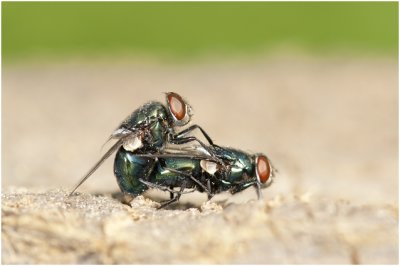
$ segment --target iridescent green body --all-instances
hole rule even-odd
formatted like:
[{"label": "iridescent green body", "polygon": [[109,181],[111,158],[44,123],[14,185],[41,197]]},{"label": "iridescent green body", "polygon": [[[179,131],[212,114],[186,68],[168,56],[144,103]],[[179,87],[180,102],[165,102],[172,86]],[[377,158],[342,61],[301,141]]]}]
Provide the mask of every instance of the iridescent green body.
[{"label": "iridescent green body", "polygon": [[255,166],[254,155],[249,154],[240,150],[224,147],[214,145],[211,149],[215,156],[223,160],[226,167],[224,167],[219,171],[216,172],[214,176],[211,177],[212,183],[212,190],[214,194],[229,190],[232,193],[236,193],[250,186],[254,185],[257,181],[255,174]]},{"label": "iridescent green body", "polygon": [[[177,94],[169,91],[166,95],[166,106],[158,102],[150,102],[142,106],[136,110],[127,118],[123,121],[111,135],[109,140],[115,139],[117,140],[79,182],[72,191],[70,195],[96,171],[108,157],[116,151],[118,151],[115,159],[114,171],[122,191],[128,192],[135,195],[141,194],[147,187],[154,183],[146,183],[140,181],[141,176],[146,180],[150,177],[154,178],[156,183],[168,186],[191,186],[190,182],[180,181],[176,176],[166,174],[161,169],[158,175],[155,172],[155,163],[159,161],[150,156],[147,159],[138,155],[152,155],[163,152],[166,144],[180,145],[195,141],[207,151],[208,147],[196,137],[189,134],[195,129],[199,129],[210,145],[213,144],[211,139],[205,131],[199,126],[195,124],[179,132],[175,131],[177,127],[185,126],[190,121],[191,115],[191,107]],[[187,172],[185,165],[182,160],[173,162],[173,168],[181,168]],[[154,176],[150,174],[154,172]]]},{"label": "iridescent green body", "polygon": [[138,179],[157,185],[167,187],[176,187],[193,188],[197,185],[186,176],[177,174],[168,170],[170,168],[179,171],[197,176],[201,175],[200,161],[189,158],[152,158],[146,157],[127,151],[122,146],[117,152],[114,163],[114,173],[121,191],[126,192],[135,196],[139,195],[149,188],[149,187]]},{"label": "iridescent green body", "polygon": [[172,128],[171,123],[172,125],[171,119],[168,115],[168,111],[164,105],[158,102],[150,102],[135,111],[124,121],[123,121],[119,127],[120,130],[116,133],[114,133],[114,137],[120,137],[124,135],[130,134],[136,130],[142,134],[144,134],[143,143],[143,148],[137,150],[136,152],[140,153],[141,151],[150,152],[155,151],[161,149],[167,140],[168,134]]},{"label": "iridescent green body", "polygon": [[[233,193],[238,192],[256,183],[258,179],[255,177],[254,156],[244,152],[230,148],[225,148],[217,146],[209,146],[215,155],[225,163],[225,165],[219,165],[217,172],[210,174],[201,167],[201,162],[205,160],[212,162],[214,161],[209,157],[201,158],[189,155],[186,157],[170,155],[171,156],[161,158],[141,156],[127,151],[122,147],[118,150],[115,160],[114,167],[114,172],[121,190],[135,196],[142,194],[149,187],[140,180],[156,185],[155,186],[187,188],[194,188],[202,193],[206,186],[212,195],[228,190]],[[197,183],[193,179],[198,181]]]},{"label": "iridescent green body", "polygon": [[146,185],[139,181],[139,178],[145,178],[149,176],[154,170],[156,160],[152,158],[142,157],[136,156],[131,152],[126,151],[122,146],[118,151],[115,158],[114,163],[114,173],[121,191],[126,192],[133,195],[139,195],[149,188]]}]

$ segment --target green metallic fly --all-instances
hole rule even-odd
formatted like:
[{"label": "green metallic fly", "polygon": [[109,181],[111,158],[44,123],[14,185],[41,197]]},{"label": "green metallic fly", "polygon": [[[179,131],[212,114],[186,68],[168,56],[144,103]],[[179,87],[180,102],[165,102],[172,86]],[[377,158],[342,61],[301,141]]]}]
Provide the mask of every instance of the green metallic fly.
[{"label": "green metallic fly", "polygon": [[[114,173],[121,191],[134,197],[140,195],[150,188],[154,188],[170,192],[170,199],[162,204],[160,209],[178,200],[182,194],[188,193],[183,189],[193,189],[188,192],[197,191],[207,193],[209,200],[216,194],[224,191],[228,191],[234,194],[252,186],[256,188],[258,198],[261,198],[261,188],[269,187],[272,183],[275,170],[266,156],[262,154],[258,154],[252,155],[236,149],[221,147],[216,145],[212,145],[208,148],[212,151],[212,156],[207,156],[190,154],[137,154],[127,151],[122,147],[118,150],[114,163]],[[174,188],[180,188],[176,191]]]},{"label": "green metallic fly", "polygon": [[188,124],[192,116],[190,105],[186,103],[181,96],[173,92],[168,92],[166,95],[166,106],[159,102],[150,102],[145,104],[136,110],[123,121],[111,135],[108,140],[116,140],[115,143],[87,173],[73,189],[70,195],[94,173],[108,157],[121,147],[128,151],[143,154],[155,153],[163,150],[167,143],[174,144],[184,144],[190,142],[195,141],[207,149],[206,145],[194,136],[186,136],[192,131],[196,129],[200,130],[210,145],[214,143],[204,130],[199,126],[195,124],[177,133],[176,128],[184,126]]},{"label": "green metallic fly", "polygon": [[[210,137],[200,126],[195,124],[179,132],[175,129],[187,125],[191,119],[191,107],[177,93],[169,92],[166,96],[166,105],[156,102],[150,102],[140,107],[124,120],[110,136],[109,140],[116,140],[115,144],[111,147],[80,181],[73,190],[70,195],[113,153],[117,151],[114,162],[114,173],[120,188],[126,198],[131,198],[142,194],[150,188],[154,188],[170,192],[170,200],[162,203],[161,208],[179,200],[182,194],[198,191],[207,193],[209,200],[215,195],[224,191],[228,191],[234,194],[252,186],[256,188],[258,198],[261,198],[261,189],[271,185],[275,170],[272,166],[270,160],[263,154],[252,155],[236,149],[221,147],[213,143]],[[207,145],[194,136],[189,134],[195,129],[199,129],[208,143]],[[193,144],[188,147],[189,143]]]}]

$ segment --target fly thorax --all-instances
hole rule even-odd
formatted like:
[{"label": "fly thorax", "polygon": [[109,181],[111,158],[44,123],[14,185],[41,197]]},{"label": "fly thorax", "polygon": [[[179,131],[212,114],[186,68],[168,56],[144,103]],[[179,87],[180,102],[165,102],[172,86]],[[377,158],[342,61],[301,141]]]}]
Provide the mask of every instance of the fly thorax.
[{"label": "fly thorax", "polygon": [[218,169],[218,165],[217,163],[206,160],[201,160],[200,163],[200,165],[203,170],[213,176]]},{"label": "fly thorax", "polygon": [[124,140],[123,144],[123,148],[128,151],[133,152],[138,149],[142,147],[143,147],[142,139],[141,136],[137,135],[135,135],[130,137],[125,140]]}]

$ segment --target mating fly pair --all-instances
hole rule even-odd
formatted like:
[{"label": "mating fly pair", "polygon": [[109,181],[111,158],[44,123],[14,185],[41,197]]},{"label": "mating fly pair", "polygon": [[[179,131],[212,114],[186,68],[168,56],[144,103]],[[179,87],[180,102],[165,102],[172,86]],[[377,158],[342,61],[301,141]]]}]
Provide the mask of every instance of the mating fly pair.
[{"label": "mating fly pair", "polygon": [[[256,188],[259,199],[261,197],[261,188],[271,185],[274,170],[268,158],[262,154],[251,155],[239,150],[219,146],[215,144],[204,130],[199,125],[195,124],[177,133],[177,128],[187,125],[191,119],[191,107],[177,93],[169,92],[166,96],[166,106],[158,102],[150,102],[135,110],[127,119],[122,122],[109,138],[116,140],[114,144],[81,180],[73,190],[70,195],[113,153],[117,151],[114,163],[114,171],[119,187],[125,196],[132,197],[140,195],[150,188],[154,188],[170,192],[170,199],[162,204],[160,209],[178,200],[182,194],[198,191],[207,193],[209,199],[219,192],[229,191],[233,194],[252,186]],[[196,129],[200,130],[207,141],[207,145],[190,133]]]}]

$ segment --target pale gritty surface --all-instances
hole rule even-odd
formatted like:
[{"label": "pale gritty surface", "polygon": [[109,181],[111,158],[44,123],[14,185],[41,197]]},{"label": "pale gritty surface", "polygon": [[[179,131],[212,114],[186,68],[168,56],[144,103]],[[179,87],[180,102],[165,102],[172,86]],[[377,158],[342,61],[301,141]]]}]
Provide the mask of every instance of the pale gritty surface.
[{"label": "pale gritty surface", "polygon": [[[373,58],[314,58],[298,56],[287,56],[215,63],[171,64],[143,61],[74,61],[57,64],[37,63],[2,66],[2,263],[216,263],[276,264],[287,263],[378,263],[398,264],[398,69],[396,60]],[[108,160],[78,191],[82,194],[67,198],[68,191],[101,155],[100,148],[114,128],[132,111],[149,100],[164,101],[164,91],[176,91],[189,101],[194,111],[193,122],[201,125],[217,144],[267,154],[279,171],[272,186],[263,191],[264,200],[255,201],[255,190],[249,189],[235,196],[221,195],[206,203],[206,195],[194,194],[184,195],[179,204],[167,210],[157,210],[158,203],[150,199],[147,194],[134,200],[131,207],[122,204],[111,195],[119,190],[112,172],[113,159]]]},{"label": "pale gritty surface", "polygon": [[2,196],[2,235],[3,263],[11,264],[18,263],[30,264],[39,263],[84,263],[113,264],[150,263],[154,264],[171,263],[230,263],[264,264],[273,263],[382,263],[388,264],[397,262],[397,208],[389,205],[371,206],[355,206],[346,201],[304,197],[279,197],[266,201],[253,201],[243,204],[231,204],[222,208],[219,204],[209,202],[202,204],[200,208],[189,208],[185,210],[155,210],[159,204],[141,196],[134,200],[131,207],[122,204],[110,197],[85,194],[68,198],[67,191],[55,190],[44,193],[33,193],[22,189],[18,191],[9,191]]}]

